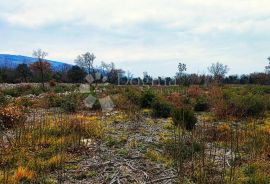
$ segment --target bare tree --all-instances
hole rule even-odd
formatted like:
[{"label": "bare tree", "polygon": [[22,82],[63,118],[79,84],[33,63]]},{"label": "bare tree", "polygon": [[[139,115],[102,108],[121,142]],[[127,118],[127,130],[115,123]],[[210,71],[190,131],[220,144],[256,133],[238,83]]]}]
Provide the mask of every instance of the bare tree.
[{"label": "bare tree", "polygon": [[183,63],[179,63],[178,66],[178,73],[181,77],[186,70],[187,70],[186,66],[187,65]]},{"label": "bare tree", "polygon": [[[181,78],[182,78],[184,73],[187,69],[186,64],[183,63],[179,63],[178,66],[178,70],[177,74],[176,74],[178,79],[181,80]],[[180,81],[179,84],[180,86]]]},{"label": "bare tree", "polygon": [[112,71],[113,70],[115,70],[115,64],[113,62],[109,63],[105,63],[104,61],[101,61],[101,66],[102,70],[107,72],[108,73]]},{"label": "bare tree", "polygon": [[96,58],[94,54],[89,52],[84,53],[86,54],[82,54],[77,57],[77,59],[75,59],[75,63],[79,66],[86,69],[88,73],[88,74],[92,74],[90,73],[95,71],[94,70],[93,64],[95,59]]},{"label": "bare tree", "polygon": [[37,62],[31,64],[30,67],[33,70],[39,72],[41,76],[41,80],[43,88],[45,87],[44,82],[44,77],[45,73],[49,72],[50,70],[51,72],[51,64],[46,61],[45,58],[48,54],[47,52],[40,50],[42,49],[36,49],[38,50],[34,50],[32,56],[33,54],[33,57],[37,59]]},{"label": "bare tree", "polygon": [[212,63],[212,64],[209,68],[208,66],[208,71],[213,75],[216,82],[221,82],[221,79],[227,74],[229,70],[228,66],[218,62],[216,63]]},{"label": "bare tree", "polygon": [[121,72],[120,73],[122,72],[121,69],[116,69],[115,64],[113,62],[109,63],[108,64],[102,61],[101,64],[101,66],[102,70],[106,72],[108,80],[109,83],[113,84],[117,84],[118,83],[119,85],[119,80],[120,80],[118,76],[120,75],[117,73]]}]

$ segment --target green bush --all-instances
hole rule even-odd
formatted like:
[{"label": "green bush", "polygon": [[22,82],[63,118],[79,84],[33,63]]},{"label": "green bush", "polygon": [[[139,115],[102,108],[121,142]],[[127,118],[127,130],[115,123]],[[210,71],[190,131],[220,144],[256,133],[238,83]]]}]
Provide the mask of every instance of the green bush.
[{"label": "green bush", "polygon": [[166,118],[170,116],[171,114],[171,108],[170,104],[169,104],[166,102],[160,101],[159,99],[155,99],[152,103],[152,116],[158,118]]},{"label": "green bush", "polygon": [[262,115],[262,114],[266,109],[266,99],[262,96],[249,93],[250,94],[245,95],[231,94],[227,101],[228,109],[233,115],[246,117],[251,116],[257,116]]},{"label": "green bush", "polygon": [[202,112],[203,111],[207,111],[209,107],[209,105],[206,97],[198,97],[196,100],[194,107],[194,111]]},{"label": "green bush", "polygon": [[258,94],[262,95],[266,94],[270,94],[270,86],[263,86],[258,85],[254,86],[249,86],[247,87],[247,91],[248,91],[254,94]]},{"label": "green bush", "polygon": [[223,108],[224,112],[225,110],[228,115],[230,115],[241,118],[244,117],[255,117],[260,116],[265,112],[269,105],[268,106],[269,100],[269,95],[265,94],[265,92],[262,92],[263,89],[267,91],[268,88],[264,87],[254,86],[253,87],[243,88],[238,87],[236,88],[230,88],[226,89],[223,91],[223,95],[224,105],[219,107],[219,108]]},{"label": "green bush", "polygon": [[138,92],[133,88],[129,87],[130,88],[127,88],[125,92],[126,92],[126,95],[129,100],[135,104],[139,105],[140,100],[140,96]]},{"label": "green bush", "polygon": [[14,97],[18,97],[24,95],[32,94],[32,90],[35,88],[30,85],[23,85],[21,86],[17,86],[13,88],[8,88],[4,90],[3,91],[4,95],[8,95]]},{"label": "green bush", "polygon": [[143,108],[149,108],[153,105],[152,104],[156,98],[156,96],[153,91],[149,90],[145,90],[145,92],[144,90],[140,97],[140,106]]},{"label": "green bush", "polygon": [[62,102],[61,107],[64,111],[69,112],[76,112],[77,110],[77,106],[76,102],[72,101],[63,101],[63,104]]},{"label": "green bush", "polygon": [[61,107],[64,111],[69,112],[76,112],[78,109],[80,103],[80,99],[78,95],[76,94],[69,94],[71,95],[64,96],[62,100]]},{"label": "green bush", "polygon": [[19,97],[21,94],[19,90],[17,89],[19,88],[8,88],[10,89],[6,89],[3,91],[4,95],[8,95],[14,97]]},{"label": "green bush", "polygon": [[49,107],[59,107],[63,109],[64,111],[69,112],[75,112],[79,109],[78,108],[81,101],[80,96],[81,95],[74,93],[66,95],[57,95],[53,93],[49,93],[47,96],[48,104]]},{"label": "green bush", "polygon": [[59,96],[53,93],[49,93],[47,96],[48,103],[49,107],[61,107],[63,101],[63,97],[61,96]]},{"label": "green bush", "polygon": [[185,108],[177,108],[173,110],[172,115],[173,121],[176,126],[179,126],[184,128],[189,131],[193,130],[194,129],[197,122],[197,119],[193,111],[189,109]]}]

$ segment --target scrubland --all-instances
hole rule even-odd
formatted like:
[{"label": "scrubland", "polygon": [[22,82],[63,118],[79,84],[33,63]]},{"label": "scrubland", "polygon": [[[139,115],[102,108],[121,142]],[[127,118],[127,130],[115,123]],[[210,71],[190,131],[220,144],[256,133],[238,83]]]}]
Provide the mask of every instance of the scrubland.
[{"label": "scrubland", "polygon": [[221,183],[266,184],[270,183],[270,86],[250,85],[196,86],[112,86],[97,86],[95,90],[91,91],[91,95],[101,99],[105,95],[110,96],[115,106],[112,112],[103,112],[98,101],[90,108],[85,107],[84,100],[89,94],[79,92],[79,85],[57,85],[49,86],[44,89],[38,86],[23,85],[8,89],[1,89],[0,94],[0,183],[188,183]]}]

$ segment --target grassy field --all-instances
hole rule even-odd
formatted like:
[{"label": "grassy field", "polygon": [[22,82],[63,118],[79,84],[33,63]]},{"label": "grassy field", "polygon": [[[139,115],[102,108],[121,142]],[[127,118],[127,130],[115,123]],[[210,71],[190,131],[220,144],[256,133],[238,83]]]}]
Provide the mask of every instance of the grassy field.
[{"label": "grassy field", "polygon": [[[0,183],[166,183],[214,183],[270,184],[270,86],[248,85],[201,86],[166,86],[98,86],[89,93],[80,93],[78,85],[66,85],[60,84],[43,89],[38,86],[27,85],[0,89]],[[97,99],[91,108],[87,107],[84,100],[90,95],[100,100],[108,95],[114,104],[113,110],[106,112]]]}]

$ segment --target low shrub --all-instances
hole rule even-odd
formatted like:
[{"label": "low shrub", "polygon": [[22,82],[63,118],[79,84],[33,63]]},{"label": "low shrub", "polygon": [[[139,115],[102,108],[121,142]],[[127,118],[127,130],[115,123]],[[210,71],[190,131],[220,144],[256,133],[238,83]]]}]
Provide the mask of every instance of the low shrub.
[{"label": "low shrub", "polygon": [[194,107],[194,111],[200,112],[205,111],[207,111],[209,109],[209,105],[206,97],[199,97],[195,99],[197,100],[196,101]]},{"label": "low shrub", "polygon": [[61,107],[64,111],[69,112],[76,112],[78,109],[80,102],[78,98],[78,96],[74,95],[67,95],[69,96],[65,96],[63,99],[62,104],[61,102]]},{"label": "low shrub", "polygon": [[157,99],[153,101],[151,106],[152,108],[152,116],[158,118],[168,118],[171,114],[171,105],[166,102],[162,101],[158,99]]},{"label": "low shrub", "polygon": [[4,90],[3,91],[4,95],[8,95],[14,97],[18,97],[24,95],[31,94],[31,90],[34,88],[30,85],[19,85],[21,86],[17,86],[13,88],[8,88]]},{"label": "low shrub", "polygon": [[197,122],[197,119],[193,111],[189,109],[185,108],[177,108],[173,110],[172,115],[173,121],[176,127],[177,126],[182,127],[189,131],[193,130],[194,129]]},{"label": "low shrub", "polygon": [[231,96],[227,97],[227,99],[226,104],[227,102],[227,108],[230,114],[231,115],[244,117],[248,117],[250,116],[252,117],[261,115],[263,114],[266,108],[266,103],[265,105],[266,100],[263,96],[259,95],[255,95],[250,93],[246,95],[231,94]]},{"label": "low shrub", "polygon": [[18,166],[18,170],[15,172],[14,177],[15,181],[18,183],[30,183],[34,181],[35,177],[35,173],[32,171],[31,171],[28,169],[20,166],[19,168]]},{"label": "low shrub", "polygon": [[249,86],[248,85],[247,90],[254,94],[258,94],[262,95],[266,94],[270,94],[270,86],[263,86],[257,85],[255,86]]},{"label": "low shrub", "polygon": [[46,97],[47,98],[48,106],[51,107],[59,107],[63,109],[64,111],[69,112],[76,112],[78,110],[79,106],[81,100],[79,94],[73,93],[66,95],[58,95],[54,93],[48,93]]},{"label": "low shrub", "polygon": [[140,103],[140,95],[138,91],[135,91],[137,90],[131,87],[130,87],[126,89],[125,93],[128,99],[133,103],[139,105]]},{"label": "low shrub", "polygon": [[6,95],[14,97],[19,97],[21,94],[19,90],[17,89],[19,88],[9,88],[11,89],[6,89],[3,91],[4,95]]},{"label": "low shrub", "polygon": [[140,97],[140,106],[143,108],[148,108],[152,106],[152,104],[156,98],[156,96],[153,91],[149,90],[145,90],[145,92],[144,90]]},{"label": "low shrub", "polygon": [[202,152],[203,148],[203,146],[201,143],[197,142],[189,142],[181,143],[181,147],[175,147],[180,145],[175,145],[179,143],[176,143],[171,139],[164,142],[164,146],[167,154],[174,158],[175,160],[182,159],[187,160],[185,159],[189,159],[193,156],[191,155],[195,156]]},{"label": "low shrub", "polygon": [[46,96],[46,98],[48,102],[48,106],[51,107],[61,107],[62,101],[63,101],[62,97],[57,95],[54,93],[48,93]]},{"label": "low shrub", "polygon": [[263,115],[267,108],[267,104],[268,98],[267,96],[258,94],[254,94],[241,88],[230,88],[222,91],[220,90],[213,91],[211,92],[212,98],[212,104],[211,104],[215,113],[217,117],[224,119],[225,118],[240,118],[257,117]]}]

